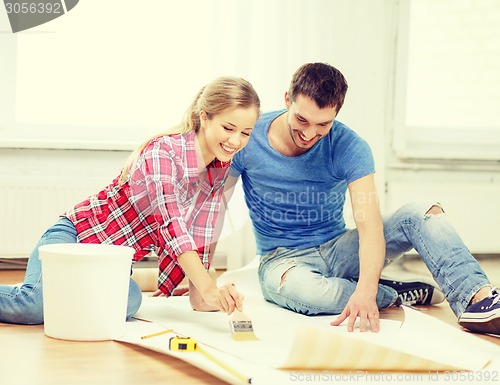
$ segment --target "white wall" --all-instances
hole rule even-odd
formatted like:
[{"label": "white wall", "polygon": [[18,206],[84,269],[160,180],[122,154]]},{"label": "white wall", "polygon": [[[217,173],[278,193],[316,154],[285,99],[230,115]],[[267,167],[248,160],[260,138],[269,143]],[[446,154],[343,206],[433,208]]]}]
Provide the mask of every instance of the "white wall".
[{"label": "white wall", "polygon": [[[215,40],[200,38],[200,44],[213,44],[209,61],[199,61],[209,69],[206,76],[228,74],[245,77],[253,83],[261,97],[264,111],[283,107],[283,95],[293,71],[305,61],[324,61],[333,64],[345,74],[350,86],[345,104],[338,118],[362,135],[371,144],[377,164],[376,176],[384,213],[390,212],[407,202],[424,199],[434,199],[440,201],[473,252],[500,253],[500,240],[496,225],[500,212],[497,201],[500,172],[499,165],[450,161],[422,161],[397,158],[391,144],[394,125],[395,48],[398,19],[398,2],[394,0],[315,0],[308,2],[297,0],[237,2],[222,0],[212,2],[218,11],[229,12],[230,17],[224,25],[210,23]],[[101,151],[49,149],[51,141],[30,145],[31,149],[7,148],[0,123],[0,194],[8,194],[1,197],[0,257],[26,257],[39,236],[65,209],[107,184],[117,175],[127,156],[127,151]],[[252,259],[255,253],[254,237],[240,190],[230,204],[231,221],[227,221],[218,250],[228,255],[228,268],[235,268]],[[177,80],[191,77],[193,69],[173,72]],[[15,91],[1,97],[3,105],[14,105]],[[3,56],[0,61],[0,81],[9,77]],[[93,74],[76,70],[80,85]],[[124,92],[136,97],[139,90],[132,86]],[[150,104],[144,95],[140,94],[138,106]],[[171,97],[170,93],[160,92],[154,98]],[[112,110],[117,110],[112,98],[106,99]],[[251,30],[251,38],[242,34],[242,30]],[[39,193],[29,195],[28,189],[38,189]],[[134,78],[130,84],[140,84],[140,78]],[[0,40],[8,38],[8,34],[0,34]],[[51,98],[51,90],[47,88],[46,97]],[[98,3],[88,0],[86,7]],[[160,50],[168,46],[159,43]],[[113,58],[113,51],[105,54]],[[42,136],[48,132],[40,129]],[[181,60],[173,55],[172,60]],[[166,41],[162,35],[161,43]]]},{"label": "white wall", "polygon": [[[377,183],[381,192],[384,188],[384,173],[386,112],[388,108],[386,84],[390,83],[394,20],[396,13],[396,0],[367,1],[363,0],[315,0],[306,2],[301,0],[273,1],[256,0],[237,7],[230,1],[214,1],[217,8],[231,11],[234,17],[226,19],[226,24],[217,26],[219,40],[211,41],[199,36],[199,44],[213,44],[214,55],[206,63],[203,56],[199,57],[200,65],[211,67],[214,75],[224,74],[224,67],[231,74],[245,77],[252,82],[261,96],[264,110],[284,107],[283,96],[293,71],[300,65],[309,61],[326,61],[337,67],[345,74],[350,87],[343,110],[338,118],[358,132],[371,143],[377,163]],[[75,175],[83,189],[96,190],[116,176],[126,156],[125,152],[58,150],[41,149],[0,149],[0,183],[14,184],[13,177],[29,180],[31,185],[42,184],[48,178],[62,185],[75,183]],[[220,250],[227,252],[230,260],[234,254],[232,267],[250,260],[255,252],[249,223],[244,223],[239,235],[222,241]],[[33,239],[46,228],[51,219],[46,218],[37,222],[23,217],[23,225]],[[54,217],[67,208],[68,203],[55,196],[45,207],[54,207]],[[242,204],[233,204],[232,212],[235,218],[247,215]],[[76,70],[73,76],[91,80],[92,73]],[[66,16],[60,18],[60,23],[69,23],[71,14],[78,12],[79,5]],[[137,84],[140,68],[130,73],[132,84]],[[253,37],[240,40],[244,28],[251,29]],[[168,39],[163,36],[157,49],[168,49]],[[193,70],[175,73],[176,78],[190,77]],[[9,220],[2,219],[0,233],[10,226]],[[134,88],[119,90],[134,96]],[[183,60],[172,53],[171,61]],[[51,89],[45,89],[45,97],[50,98]],[[112,97],[106,100],[114,109]],[[89,0],[87,6],[98,3]],[[32,206],[28,211],[40,209]],[[89,57],[89,61],[101,59]],[[19,202],[29,206],[31,202]],[[41,147],[50,146],[45,142]],[[105,55],[113,55],[112,50]],[[94,66],[86,66],[90,71]],[[103,92],[110,92],[104,87]],[[60,82],[70,81],[66,78]]]},{"label": "white wall", "polygon": [[412,170],[406,169],[390,169],[387,173],[387,194],[386,199],[388,212],[394,211],[405,203],[420,201],[439,202],[454,226],[470,250],[476,254],[500,254],[500,240],[498,236],[498,227],[500,211],[500,172],[488,171],[484,169],[473,169],[457,171],[448,169],[429,169],[422,165],[419,169]]}]

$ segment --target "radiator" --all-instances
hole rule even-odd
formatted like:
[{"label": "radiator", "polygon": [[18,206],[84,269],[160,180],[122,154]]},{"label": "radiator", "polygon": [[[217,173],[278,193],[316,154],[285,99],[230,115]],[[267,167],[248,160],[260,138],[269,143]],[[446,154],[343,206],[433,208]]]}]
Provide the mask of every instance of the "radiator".
[{"label": "radiator", "polygon": [[[0,212],[2,216],[0,223],[0,258],[28,258],[40,237],[48,228],[58,220],[58,216],[89,196],[100,190],[109,182],[109,178],[74,177],[62,176],[58,178],[36,177],[26,178],[7,176],[1,176],[0,181]],[[222,268],[236,268],[240,267],[255,256],[255,242],[246,210],[238,211],[237,207],[244,208],[243,191],[239,188],[235,192],[230,204],[233,208],[227,213],[231,217],[226,219],[224,229],[219,240],[217,249],[218,253],[215,257],[213,262],[215,267]]]},{"label": "radiator", "polygon": [[3,177],[0,183],[0,212],[2,217],[0,221],[1,226],[0,235],[0,258],[28,258],[41,235],[53,224],[58,220],[58,216],[71,207],[103,187],[102,179],[83,178],[51,178],[33,177],[29,178]]},{"label": "radiator", "polygon": [[[57,221],[59,215],[93,193],[98,191],[109,182],[106,178],[78,177],[38,177],[24,178],[8,176],[2,176],[0,183],[0,258],[27,258],[38,240],[45,230]],[[461,183],[446,183],[398,182],[392,181],[387,184],[386,213],[392,212],[405,203],[431,199],[438,199],[443,205],[448,215],[472,253],[500,254],[500,237],[498,237],[498,226],[500,215],[500,183],[469,184]],[[228,254],[228,266],[239,267],[254,256],[254,240],[249,223],[244,219],[248,214],[242,215],[236,210],[232,219],[242,217],[241,222],[221,236],[218,250]],[[243,198],[236,193],[229,205],[244,207]]]}]

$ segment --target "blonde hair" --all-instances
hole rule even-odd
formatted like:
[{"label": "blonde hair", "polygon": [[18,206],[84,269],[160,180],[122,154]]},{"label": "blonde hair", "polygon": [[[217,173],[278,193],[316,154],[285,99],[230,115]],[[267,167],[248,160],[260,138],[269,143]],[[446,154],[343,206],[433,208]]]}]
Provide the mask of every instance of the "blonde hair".
[{"label": "blonde hair", "polygon": [[260,100],[252,85],[247,81],[241,78],[233,77],[219,77],[203,87],[197,94],[192,103],[186,111],[180,124],[160,133],[154,135],[145,141],[132,152],[127,161],[118,181],[120,185],[124,184],[137,159],[147,145],[153,140],[162,136],[187,133],[193,131],[197,132],[200,128],[200,112],[204,111],[209,119],[229,108],[250,108],[254,107],[259,114],[260,110]]}]

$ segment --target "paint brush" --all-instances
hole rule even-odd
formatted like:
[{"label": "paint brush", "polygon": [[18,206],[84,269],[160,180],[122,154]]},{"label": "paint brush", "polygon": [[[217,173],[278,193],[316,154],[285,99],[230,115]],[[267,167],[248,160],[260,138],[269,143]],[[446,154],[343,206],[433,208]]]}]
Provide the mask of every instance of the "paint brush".
[{"label": "paint brush", "polygon": [[258,339],[253,330],[252,322],[247,315],[240,311],[235,309],[231,318],[229,321],[232,333],[232,338],[238,341],[258,340]]}]

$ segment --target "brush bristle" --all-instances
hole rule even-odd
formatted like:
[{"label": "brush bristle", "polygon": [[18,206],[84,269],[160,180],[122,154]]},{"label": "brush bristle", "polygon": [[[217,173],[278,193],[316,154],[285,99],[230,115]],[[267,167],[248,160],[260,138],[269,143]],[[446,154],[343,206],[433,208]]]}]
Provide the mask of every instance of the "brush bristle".
[{"label": "brush bristle", "polygon": [[258,340],[257,336],[252,332],[238,332],[232,334],[232,338],[237,341],[245,341]]}]

